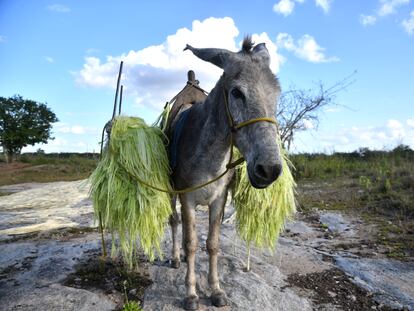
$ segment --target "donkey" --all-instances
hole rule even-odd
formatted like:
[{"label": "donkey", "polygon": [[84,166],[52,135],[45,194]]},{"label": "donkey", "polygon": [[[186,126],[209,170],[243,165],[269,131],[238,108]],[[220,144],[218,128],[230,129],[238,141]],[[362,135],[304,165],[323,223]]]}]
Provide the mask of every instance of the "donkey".
[{"label": "donkey", "polygon": [[[254,46],[250,37],[246,37],[243,42],[241,51],[236,53],[224,49],[208,48],[197,48],[187,45],[184,50],[190,50],[196,57],[213,64],[225,71],[203,103],[195,103],[186,111],[187,115],[177,142],[177,164],[172,170],[172,180],[176,189],[181,189],[198,185],[214,178],[226,170],[226,165],[229,161],[232,143],[239,149],[247,163],[249,181],[255,188],[265,188],[277,179],[282,170],[281,157],[276,138],[278,128],[271,122],[255,122],[239,128],[231,125],[229,116],[236,125],[245,121],[260,118],[274,119],[276,112],[276,103],[281,90],[278,81],[269,68],[270,56],[264,43]],[[227,305],[227,298],[219,283],[217,265],[220,227],[230,183],[235,172],[232,168],[226,175],[213,183],[196,191],[180,194],[183,240],[183,246],[187,260],[186,287],[186,295],[183,306],[187,310],[198,310],[199,299],[196,292],[195,257],[198,244],[195,226],[195,205],[209,205],[209,231],[207,241],[207,249],[209,256],[209,270],[208,281],[211,288],[211,301],[214,306],[221,307]],[[170,220],[173,239],[172,266],[178,268],[180,264],[180,247],[176,236],[179,219],[174,203],[173,214]]]}]

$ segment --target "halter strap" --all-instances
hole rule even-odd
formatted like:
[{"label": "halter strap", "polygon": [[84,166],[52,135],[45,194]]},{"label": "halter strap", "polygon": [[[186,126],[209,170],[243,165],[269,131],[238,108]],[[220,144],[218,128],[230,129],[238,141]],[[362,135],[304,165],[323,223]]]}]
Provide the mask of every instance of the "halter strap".
[{"label": "halter strap", "polygon": [[266,117],[262,117],[260,118],[256,118],[245,121],[238,124],[233,127],[237,130],[240,129],[240,128],[251,124],[254,123],[262,121],[272,123],[277,125],[277,123],[275,119]]},{"label": "halter strap", "polygon": [[258,122],[268,122],[277,125],[277,121],[273,118],[265,117],[255,118],[236,124],[235,123],[230,111],[228,103],[227,96],[225,89],[224,87],[223,89],[224,99],[226,111],[226,113],[229,123],[232,132],[234,132],[245,126]]}]

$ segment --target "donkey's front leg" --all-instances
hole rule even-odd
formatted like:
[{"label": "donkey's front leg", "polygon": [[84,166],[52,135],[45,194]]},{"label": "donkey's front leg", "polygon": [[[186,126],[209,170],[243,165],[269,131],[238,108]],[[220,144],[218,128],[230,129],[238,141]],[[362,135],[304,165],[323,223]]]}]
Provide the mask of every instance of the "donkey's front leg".
[{"label": "donkey's front leg", "polygon": [[184,302],[184,308],[187,310],[198,310],[199,300],[198,296],[196,293],[196,286],[195,263],[195,258],[197,246],[198,244],[196,231],[195,226],[195,206],[192,204],[187,204],[189,203],[185,200],[180,200],[182,205],[181,209],[182,213],[182,222],[184,243],[184,247],[187,263],[186,286],[187,293]]},{"label": "donkey's front leg", "polygon": [[221,307],[227,305],[227,299],[224,291],[220,288],[218,275],[217,264],[218,255],[219,249],[219,240],[220,228],[227,196],[227,190],[222,195],[211,203],[209,207],[209,232],[207,240],[207,248],[209,255],[209,274],[208,278],[210,287],[212,291],[211,300],[212,304],[217,307]]}]

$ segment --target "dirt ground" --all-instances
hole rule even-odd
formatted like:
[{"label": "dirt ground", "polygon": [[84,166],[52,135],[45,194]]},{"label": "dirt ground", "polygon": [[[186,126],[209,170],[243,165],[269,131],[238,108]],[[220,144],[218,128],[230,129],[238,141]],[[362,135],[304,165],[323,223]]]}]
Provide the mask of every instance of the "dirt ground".
[{"label": "dirt ground", "polygon": [[[131,271],[125,268],[121,260],[108,258],[104,259],[101,256],[101,251],[96,250],[84,258],[74,267],[75,271],[67,276],[63,283],[63,285],[75,288],[107,293],[106,294],[120,293],[124,295],[123,298],[132,301],[137,301],[143,304],[145,289],[153,283],[149,277],[147,264],[144,258],[140,258],[140,266]],[[116,307],[121,310],[121,304]]]},{"label": "dirt ground", "polygon": [[[127,299],[141,302],[145,310],[182,310],[182,298],[184,294],[185,263],[178,269],[170,269],[168,259],[170,244],[170,233],[166,233],[164,248],[167,257],[150,263],[141,256],[138,270],[128,271],[121,263],[119,258],[102,260],[99,233],[94,223],[91,204],[87,197],[88,190],[83,182],[63,182],[44,184],[27,184],[0,188],[3,192],[14,193],[0,197],[0,310],[119,310]],[[221,235],[220,276],[223,287],[229,299],[229,306],[221,310],[276,310],[319,310],[414,310],[414,264],[409,254],[401,261],[389,257],[389,248],[377,240],[382,227],[364,219],[360,214],[350,214],[340,210],[313,209],[298,214],[295,221],[290,223],[282,236],[274,253],[253,249],[251,255],[252,271],[244,272],[247,247],[236,236],[232,219],[233,208],[228,205]],[[201,310],[216,310],[209,301],[206,241],[207,214],[204,208],[197,210],[199,242],[199,247],[197,264],[198,288],[201,300]],[[107,248],[111,247],[111,236],[106,235]],[[308,188],[316,194],[317,188]]]},{"label": "dirt ground", "polygon": [[311,296],[317,306],[314,309],[323,309],[323,304],[332,304],[336,306],[340,306],[342,310],[392,310],[392,308],[381,304],[375,301],[371,293],[353,283],[347,275],[342,270],[335,268],[319,272],[310,273],[305,275],[301,274],[292,274],[288,276],[287,281],[290,286],[294,286],[311,291],[312,292]]}]

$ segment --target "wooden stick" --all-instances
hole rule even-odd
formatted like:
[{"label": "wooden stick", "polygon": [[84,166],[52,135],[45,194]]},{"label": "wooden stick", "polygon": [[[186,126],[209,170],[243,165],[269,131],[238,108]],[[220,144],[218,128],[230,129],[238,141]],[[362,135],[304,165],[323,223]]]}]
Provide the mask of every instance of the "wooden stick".
[{"label": "wooden stick", "polygon": [[102,131],[101,141],[100,152],[99,160],[103,159],[102,158],[103,148],[104,141],[104,137],[105,133],[106,125],[105,125]]},{"label": "wooden stick", "polygon": [[115,94],[114,107],[113,111],[112,120],[115,118],[116,112],[119,89],[121,76],[122,72],[123,65],[123,61],[121,61],[119,71],[117,82],[116,92]]},{"label": "wooden stick", "polygon": [[101,212],[98,213],[99,221],[99,227],[101,235],[102,249],[104,259],[107,255],[105,242],[104,238],[103,229],[102,221]]},{"label": "wooden stick", "polygon": [[249,272],[250,270],[250,252],[251,248],[250,250],[250,245],[248,245],[247,260],[246,272]]},{"label": "wooden stick", "polygon": [[[122,75],[123,61],[121,61],[118,75],[117,84],[114,103],[113,113],[112,117],[112,121],[114,120],[117,108],[117,103],[119,90],[121,75]],[[98,216],[99,224],[99,228],[101,236],[102,248],[103,257],[105,258],[107,255],[104,236],[102,221],[101,213],[99,211]],[[102,135],[101,150],[100,157],[102,157],[103,146],[103,142],[104,132],[106,127],[105,126]],[[121,96],[120,101],[122,101],[122,89],[123,87],[121,85]],[[121,110],[121,102],[119,108],[119,114]]]},{"label": "wooden stick", "polygon": [[122,114],[121,113],[122,102],[123,94],[123,85],[121,85],[120,95],[119,106],[119,110],[118,115]]}]

